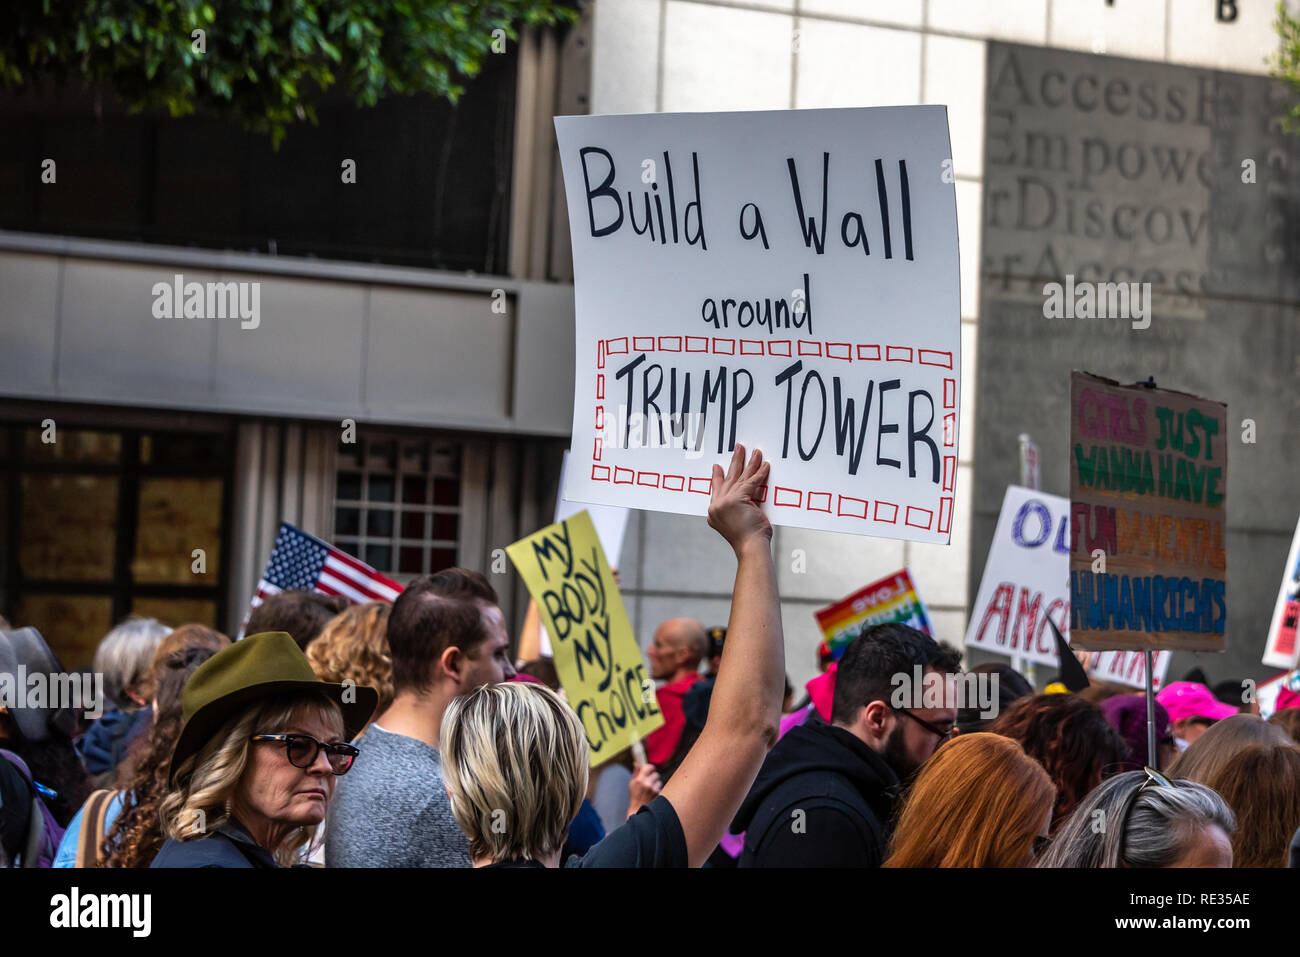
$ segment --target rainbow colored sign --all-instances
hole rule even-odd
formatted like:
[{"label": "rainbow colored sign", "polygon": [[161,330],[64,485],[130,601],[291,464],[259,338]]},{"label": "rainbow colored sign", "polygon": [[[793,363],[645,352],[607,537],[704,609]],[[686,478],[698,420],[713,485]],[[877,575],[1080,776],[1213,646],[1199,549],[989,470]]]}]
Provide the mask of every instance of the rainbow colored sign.
[{"label": "rainbow colored sign", "polygon": [[907,625],[932,636],[933,632],[923,604],[916,591],[907,568],[868,585],[838,602],[814,613],[834,659],[838,660],[848,642],[859,635],[863,629],[874,625],[895,622]]}]

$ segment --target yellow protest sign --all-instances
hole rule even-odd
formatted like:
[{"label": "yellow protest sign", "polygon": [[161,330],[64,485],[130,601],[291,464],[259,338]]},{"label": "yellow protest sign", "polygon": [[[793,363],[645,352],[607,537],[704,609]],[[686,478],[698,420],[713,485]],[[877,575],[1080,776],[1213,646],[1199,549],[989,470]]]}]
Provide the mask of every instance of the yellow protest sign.
[{"label": "yellow protest sign", "polygon": [[551,637],[555,666],[568,701],[583,724],[592,753],[592,767],[617,754],[664,723],[626,610],[588,512],[584,511],[548,526],[509,546],[506,550],[535,600],[544,625]]}]

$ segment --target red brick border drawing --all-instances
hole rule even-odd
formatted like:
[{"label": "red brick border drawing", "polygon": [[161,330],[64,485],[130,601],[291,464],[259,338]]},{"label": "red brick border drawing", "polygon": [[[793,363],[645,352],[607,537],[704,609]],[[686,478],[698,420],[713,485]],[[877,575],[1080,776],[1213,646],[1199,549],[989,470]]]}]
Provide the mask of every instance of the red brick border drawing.
[{"label": "red brick border drawing", "polygon": [[[933,523],[934,515],[934,511],[930,509],[925,509],[918,506],[909,505],[906,509],[905,516],[905,524],[909,526],[923,529],[930,530]],[[915,512],[918,516],[923,513],[926,517],[924,522],[913,521],[913,515]]]},{"label": "red brick border drawing", "polygon": [[[837,517],[850,517],[863,519],[867,519],[868,504],[868,500],[839,495]],[[846,503],[853,503],[854,508],[850,511],[846,509]],[[860,505],[860,511],[856,508]]]},{"label": "red brick border drawing", "polygon": [[[772,504],[779,507],[787,507],[800,508],[802,504],[803,494],[802,490],[776,486],[774,489]],[[795,497],[791,501],[791,496]]]},{"label": "red brick border drawing", "polygon": [[[826,357],[848,361],[882,361],[882,346],[878,344],[860,344],[804,339],[765,340],[741,338],[739,354],[789,358],[796,356]],[[677,353],[684,351],[690,353],[708,353],[731,356],[737,354],[736,338],[689,336],[627,336],[598,341],[597,366],[603,369],[606,356],[657,351]],[[913,362],[917,364],[952,369],[954,362],[953,352],[898,345],[883,345],[884,362]],[[955,407],[945,388],[945,408]],[[946,378],[946,383],[956,381]]]},{"label": "red brick border drawing", "polygon": [[[907,526],[950,534],[954,495],[940,496],[937,523],[934,509],[875,500],[873,509],[870,500],[827,491],[810,491],[779,486],[773,488],[772,505],[831,514],[834,501],[836,516],[896,525],[900,508],[904,508],[904,522]],[[953,369],[954,353],[904,346],[808,340],[781,340],[739,339],[739,355],[790,358],[794,355],[832,358],[843,361],[883,361],[890,362],[908,362]],[[689,336],[628,336],[597,340],[597,369],[604,370],[608,356],[635,352],[701,353],[731,356],[738,354],[736,338]],[[711,494],[712,476],[688,476],[636,470],[621,466],[612,466],[592,464],[591,480],[707,495]],[[942,492],[952,493],[955,487],[956,455],[944,455]],[[943,408],[956,409],[957,383],[953,376],[943,379]],[[944,446],[951,449],[956,443],[956,412],[943,416]],[[596,400],[604,402],[607,386],[604,373],[597,373]],[[592,458],[597,463],[603,458],[604,442],[598,435],[594,441]],[[605,407],[596,405],[595,425],[598,430],[605,428]],[[767,502],[768,486],[761,488],[760,501]]]}]

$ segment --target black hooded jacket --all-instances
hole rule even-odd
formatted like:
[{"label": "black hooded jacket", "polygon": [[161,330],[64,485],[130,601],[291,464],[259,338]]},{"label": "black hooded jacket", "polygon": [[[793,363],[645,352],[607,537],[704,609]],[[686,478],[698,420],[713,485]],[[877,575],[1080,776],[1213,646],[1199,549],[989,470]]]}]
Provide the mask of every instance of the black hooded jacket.
[{"label": "black hooded jacket", "polygon": [[883,861],[894,805],[901,787],[898,777],[879,755],[849,731],[819,722],[793,728],[773,747],[730,828],[733,833],[745,832],[744,847],[737,863],[741,867],[878,867]]}]

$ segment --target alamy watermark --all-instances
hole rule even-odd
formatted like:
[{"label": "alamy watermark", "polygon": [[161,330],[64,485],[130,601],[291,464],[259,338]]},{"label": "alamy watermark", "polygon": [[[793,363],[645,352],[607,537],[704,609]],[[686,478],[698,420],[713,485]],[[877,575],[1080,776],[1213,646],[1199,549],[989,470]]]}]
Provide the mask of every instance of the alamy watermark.
[{"label": "alamy watermark", "polygon": [[99,719],[103,714],[103,673],[51,673],[42,671],[28,672],[26,665],[19,664],[15,673],[0,672],[0,705],[12,711],[22,709],[82,711],[87,719]]},{"label": "alamy watermark", "polygon": [[1132,320],[1132,329],[1147,329],[1151,323],[1152,283],[1124,282],[1097,283],[1086,281],[1076,283],[1073,274],[1066,274],[1064,283],[1050,282],[1043,286],[1044,303],[1043,316],[1050,319],[1064,318],[1069,319],[1119,319]]},{"label": "alamy watermark", "polygon": [[944,674],[934,671],[923,672],[922,666],[915,665],[911,674],[900,672],[891,676],[892,693],[889,704],[896,709],[978,709],[980,718],[987,720],[997,717],[999,697],[998,693],[999,677],[996,673],[972,672],[961,674]]},{"label": "alamy watermark", "polygon": [[128,929],[136,939],[151,935],[151,893],[83,893],[74,885],[67,894],[56,894],[51,897],[50,927],[58,929],[108,928]]},{"label": "alamy watermark", "polygon": [[685,412],[636,411],[629,413],[627,405],[619,404],[617,412],[605,416],[600,437],[606,449],[668,448],[684,450],[687,460],[699,459],[704,456],[706,416],[700,412]]},{"label": "alamy watermark", "polygon": [[236,281],[202,283],[195,281],[185,282],[182,274],[175,274],[171,283],[163,282],[155,283],[151,290],[153,297],[152,314],[157,318],[173,319],[178,318],[216,319],[237,318],[241,320],[240,329],[257,329],[260,324],[260,282]]}]

